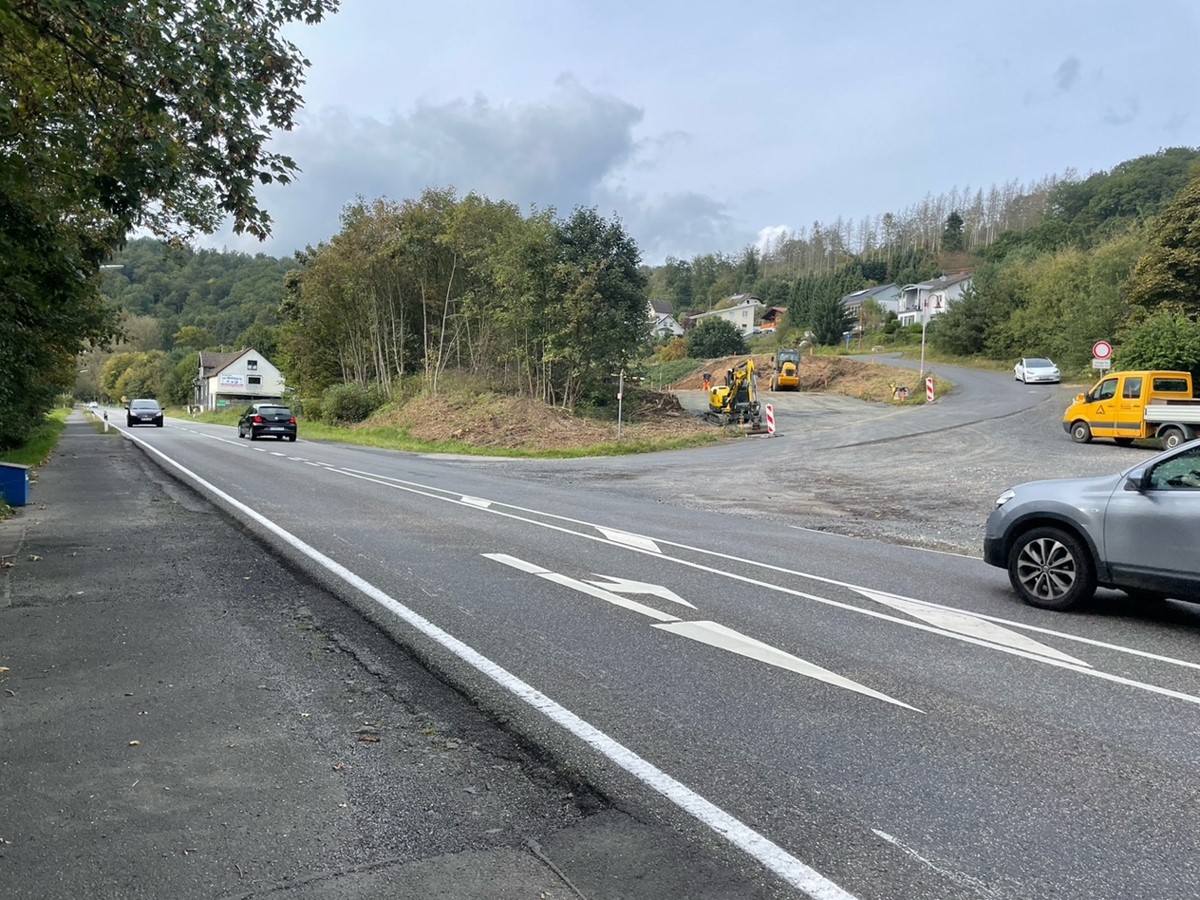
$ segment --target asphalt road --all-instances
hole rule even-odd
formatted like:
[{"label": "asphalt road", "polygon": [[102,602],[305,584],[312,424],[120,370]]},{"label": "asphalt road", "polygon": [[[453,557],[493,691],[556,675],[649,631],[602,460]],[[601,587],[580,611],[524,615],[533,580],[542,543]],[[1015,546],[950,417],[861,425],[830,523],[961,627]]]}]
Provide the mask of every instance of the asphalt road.
[{"label": "asphalt road", "polygon": [[[1087,616],[1055,615],[1016,604],[1002,574],[968,555],[993,496],[1013,481],[1087,463],[1111,472],[1148,451],[1072,444],[1054,420],[1063,388],[1026,388],[985,372],[950,377],[961,389],[936,405],[898,409],[800,397],[779,406],[780,434],[707,450],[615,460],[542,462],[431,458],[322,444],[237,441],[230,429],[177,421],[130,435],[151,459],[210,500],[242,529],[205,522],[220,544],[251,534],[292,566],[331,611],[343,600],[527,745],[549,772],[589,786],[580,805],[560,806],[552,833],[569,833],[597,807],[622,817],[627,847],[580,840],[574,882],[586,896],[1054,897],[1195,897],[1194,740],[1200,684],[1196,613],[1177,603],[1146,611],[1109,592]],[[663,848],[661,872],[692,880],[649,883],[632,846]],[[211,545],[190,555],[200,567],[222,557]],[[965,553],[929,553],[929,544]]]},{"label": "asphalt road", "polygon": [[[1188,627],[1144,619],[1135,612],[1103,618],[1058,617],[1015,605],[1001,573],[965,557],[781,526],[775,510],[748,516],[728,502],[749,453],[761,474],[801,454],[809,472],[834,459],[877,478],[878,456],[894,469],[911,443],[969,439],[973,431],[1045,419],[1056,390],[1035,392],[983,373],[976,383],[959,376],[953,402],[909,409],[870,407],[871,417],[848,411],[803,429],[808,410],[780,408],[780,436],[705,453],[673,455],[687,467],[654,456],[651,478],[636,459],[565,464],[432,459],[307,443],[238,442],[224,429],[181,423],[135,435],[252,529],[271,523],[270,541],[319,582],[373,617],[428,665],[551,755],[556,770],[578,772],[603,795],[620,797],[644,818],[670,822],[722,859],[717,833],[767,870],[758,885],[769,892],[778,878],[814,896],[827,887],[859,896],[1118,896],[1153,886],[1156,897],[1194,888],[1191,838],[1164,843],[1152,860],[1126,837],[1131,810],[1158,835],[1188,833],[1196,677]],[[969,453],[947,455],[935,495],[943,508],[956,502],[946,487]],[[1022,466],[1043,465],[1049,453],[1020,459]],[[995,447],[994,439],[972,461],[977,467]],[[683,483],[690,484],[689,505],[677,501]],[[1057,448],[1075,448],[1058,429]]]}]

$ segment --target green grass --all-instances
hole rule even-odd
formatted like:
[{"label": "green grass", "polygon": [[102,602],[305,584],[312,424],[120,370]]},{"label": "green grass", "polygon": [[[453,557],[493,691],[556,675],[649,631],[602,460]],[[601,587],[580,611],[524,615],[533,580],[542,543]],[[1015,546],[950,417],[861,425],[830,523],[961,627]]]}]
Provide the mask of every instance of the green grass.
[{"label": "green grass", "polygon": [[57,408],[46,415],[44,422],[34,430],[29,439],[23,446],[0,452],[0,462],[5,462],[36,467],[44,463],[56,446],[65,427],[65,421],[71,409]]}]

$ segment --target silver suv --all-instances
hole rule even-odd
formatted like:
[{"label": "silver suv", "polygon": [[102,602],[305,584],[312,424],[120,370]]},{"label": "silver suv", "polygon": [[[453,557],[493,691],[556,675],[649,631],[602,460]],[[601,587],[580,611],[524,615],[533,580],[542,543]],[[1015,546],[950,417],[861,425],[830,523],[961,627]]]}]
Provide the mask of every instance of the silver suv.
[{"label": "silver suv", "polygon": [[1121,589],[1136,599],[1172,598],[1200,602],[1200,439],[1159,454],[1118,475],[1099,478],[1069,478],[1025,483],[1002,493],[987,521],[984,544],[984,562],[1007,570],[1013,588],[1026,603],[1046,609],[1066,610],[1090,600],[1097,585]]}]

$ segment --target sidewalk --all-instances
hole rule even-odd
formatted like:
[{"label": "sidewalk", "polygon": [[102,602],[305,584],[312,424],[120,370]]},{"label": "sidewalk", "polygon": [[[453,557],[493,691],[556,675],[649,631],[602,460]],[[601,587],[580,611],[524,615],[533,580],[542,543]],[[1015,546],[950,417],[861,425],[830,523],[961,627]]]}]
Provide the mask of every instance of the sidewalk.
[{"label": "sidewalk", "polygon": [[254,897],[497,900],[772,896],[682,841],[672,828],[640,823],[579,786],[562,779],[335,598],[297,576],[203,500],[169,479],[117,433],[102,434],[77,411],[17,518],[0,523],[0,552],[15,564],[0,571],[0,707],[0,891],[7,900]]}]

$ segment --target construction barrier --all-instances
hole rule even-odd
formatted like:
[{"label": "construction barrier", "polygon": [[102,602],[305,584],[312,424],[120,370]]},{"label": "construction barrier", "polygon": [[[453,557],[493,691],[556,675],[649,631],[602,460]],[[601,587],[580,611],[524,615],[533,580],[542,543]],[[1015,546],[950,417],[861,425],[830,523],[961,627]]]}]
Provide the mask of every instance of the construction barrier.
[{"label": "construction barrier", "polygon": [[776,429],[773,408],[772,404],[765,404],[765,410],[767,429],[768,435],[773,435]]},{"label": "construction barrier", "polygon": [[926,396],[927,402],[933,402],[935,398],[934,383],[933,377],[927,377],[926,382]]}]

